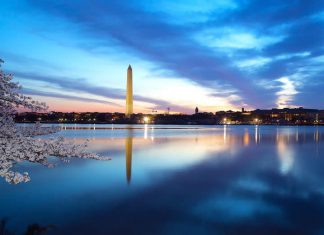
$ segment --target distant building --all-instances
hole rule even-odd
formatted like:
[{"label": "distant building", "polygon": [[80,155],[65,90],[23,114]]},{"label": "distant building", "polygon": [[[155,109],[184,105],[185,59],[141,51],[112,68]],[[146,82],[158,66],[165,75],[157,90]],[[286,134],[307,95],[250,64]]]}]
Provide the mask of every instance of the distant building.
[{"label": "distant building", "polygon": [[126,111],[125,113],[126,117],[131,117],[129,116],[133,114],[133,90],[132,73],[132,69],[131,65],[129,65],[127,71],[127,80],[126,97]]},{"label": "distant building", "polygon": [[197,106],[195,109],[195,114],[198,114],[199,110]]}]

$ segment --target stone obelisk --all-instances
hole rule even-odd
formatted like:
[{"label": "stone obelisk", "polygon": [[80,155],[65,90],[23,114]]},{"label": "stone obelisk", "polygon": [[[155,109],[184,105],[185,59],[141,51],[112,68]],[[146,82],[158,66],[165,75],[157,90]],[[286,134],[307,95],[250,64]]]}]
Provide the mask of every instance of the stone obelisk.
[{"label": "stone obelisk", "polygon": [[132,69],[131,65],[129,65],[127,71],[127,82],[126,99],[126,114],[125,112],[126,117],[130,117],[133,112],[133,90],[132,73]]}]

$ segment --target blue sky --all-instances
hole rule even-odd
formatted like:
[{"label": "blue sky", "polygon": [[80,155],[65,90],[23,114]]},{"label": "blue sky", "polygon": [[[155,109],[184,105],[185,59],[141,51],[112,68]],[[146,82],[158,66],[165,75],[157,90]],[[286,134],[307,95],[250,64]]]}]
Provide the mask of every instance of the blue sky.
[{"label": "blue sky", "polygon": [[125,102],[126,68],[132,64],[134,76],[135,112],[150,113],[153,108],[163,113],[169,106],[173,112],[192,113],[197,105],[201,111],[211,111],[246,108],[300,107],[323,108],[324,104],[324,19],[324,1],[318,0],[216,0],[212,1],[206,0],[155,1],[149,0],[108,1],[98,0],[93,1],[31,0],[0,0],[0,28],[1,32],[0,56],[5,62],[2,69],[15,75],[16,80],[23,85],[25,93],[48,103],[50,110],[67,111],[124,111]]}]

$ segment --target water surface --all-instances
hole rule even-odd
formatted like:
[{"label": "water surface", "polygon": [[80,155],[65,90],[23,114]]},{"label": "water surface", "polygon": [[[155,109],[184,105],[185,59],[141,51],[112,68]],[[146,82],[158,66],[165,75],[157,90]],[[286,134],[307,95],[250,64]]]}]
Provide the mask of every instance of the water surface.
[{"label": "water surface", "polygon": [[16,165],[14,170],[28,171],[31,177],[31,182],[17,185],[10,185],[0,179],[0,218],[8,218],[8,229],[20,234],[31,224],[54,225],[56,229],[51,229],[48,234],[324,234],[324,127],[232,126],[185,126],[103,125],[101,129],[93,128],[78,130],[64,130],[54,135],[61,135],[80,143],[90,138],[90,149],[102,155],[111,157],[112,161],[100,161],[85,159],[71,159],[69,163],[64,163],[54,158],[50,159],[58,165],[53,170],[37,164],[23,163]]}]

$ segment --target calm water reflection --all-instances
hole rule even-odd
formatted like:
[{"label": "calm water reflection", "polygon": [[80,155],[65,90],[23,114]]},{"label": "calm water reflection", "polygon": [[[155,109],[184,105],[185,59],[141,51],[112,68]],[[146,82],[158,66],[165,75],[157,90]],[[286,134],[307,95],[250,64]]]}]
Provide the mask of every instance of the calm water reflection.
[{"label": "calm water reflection", "polygon": [[67,130],[59,133],[80,143],[89,137],[91,149],[103,155],[110,155],[114,160],[107,162],[89,160],[73,159],[68,164],[59,162],[54,157],[51,161],[59,163],[56,168],[50,169],[28,163],[18,164],[17,168],[28,171],[33,179],[29,184],[10,185],[0,181],[0,218],[9,217],[8,229],[20,233],[30,224],[37,223],[44,225],[54,224],[56,228],[51,230],[48,234],[247,234],[324,234],[324,146],[324,127],[224,126],[209,127],[200,125],[198,129],[161,129],[148,126],[136,126],[135,130],[121,127],[104,130]]}]

